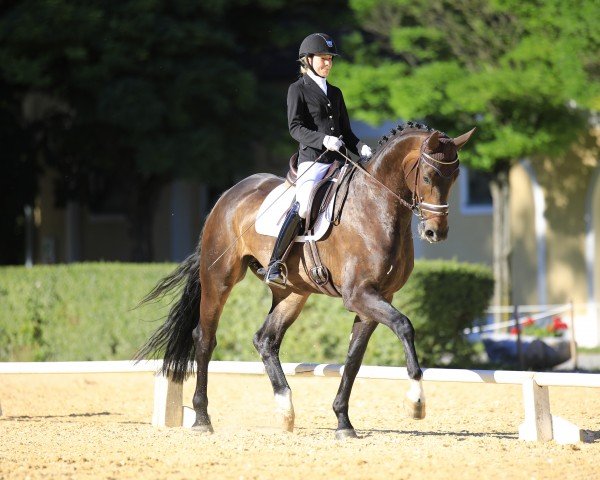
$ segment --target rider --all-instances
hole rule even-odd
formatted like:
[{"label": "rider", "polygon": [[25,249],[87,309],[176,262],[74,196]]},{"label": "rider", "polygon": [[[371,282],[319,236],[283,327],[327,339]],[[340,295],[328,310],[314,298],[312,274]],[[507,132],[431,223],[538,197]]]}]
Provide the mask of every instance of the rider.
[{"label": "rider", "polygon": [[287,101],[288,127],[291,135],[299,144],[299,151],[296,188],[296,202],[289,211],[280,230],[265,276],[265,282],[276,287],[285,288],[285,277],[282,271],[283,257],[289,246],[300,231],[302,221],[306,218],[309,198],[314,185],[324,177],[330,165],[334,160],[344,158],[335,152],[345,151],[344,145],[353,153],[367,159],[373,155],[370,147],[359,140],[352,131],[346,107],[341,90],[326,81],[333,64],[333,58],[338,55],[334,41],[329,35],[322,33],[313,33],[304,39],[299,47],[300,78],[289,86]]}]

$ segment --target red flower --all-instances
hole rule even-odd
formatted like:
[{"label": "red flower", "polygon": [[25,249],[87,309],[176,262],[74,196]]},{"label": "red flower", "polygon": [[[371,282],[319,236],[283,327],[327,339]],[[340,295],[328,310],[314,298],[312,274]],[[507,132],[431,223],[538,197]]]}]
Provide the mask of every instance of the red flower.
[{"label": "red flower", "polygon": [[534,324],[535,324],[535,320],[533,318],[529,317],[527,317],[522,323],[521,325],[525,327],[530,326]]},{"label": "red flower", "polygon": [[552,325],[554,331],[562,330],[566,330],[568,329],[568,325],[562,321],[563,320],[559,317],[555,317],[554,316]]},{"label": "red flower", "polygon": [[514,326],[510,328],[509,333],[515,335],[519,332],[520,332],[520,328],[519,330],[516,326]]}]

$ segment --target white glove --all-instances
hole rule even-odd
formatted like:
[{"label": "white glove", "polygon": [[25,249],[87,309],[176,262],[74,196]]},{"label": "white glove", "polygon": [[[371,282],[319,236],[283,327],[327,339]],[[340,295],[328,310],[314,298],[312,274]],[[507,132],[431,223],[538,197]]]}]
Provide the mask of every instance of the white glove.
[{"label": "white glove", "polygon": [[362,144],[359,151],[360,157],[366,160],[370,159],[372,155],[372,150],[368,145],[361,142]]},{"label": "white glove", "polygon": [[323,141],[323,145],[327,150],[334,151],[339,151],[340,149],[344,144],[340,139],[333,136],[325,136],[324,140]]}]

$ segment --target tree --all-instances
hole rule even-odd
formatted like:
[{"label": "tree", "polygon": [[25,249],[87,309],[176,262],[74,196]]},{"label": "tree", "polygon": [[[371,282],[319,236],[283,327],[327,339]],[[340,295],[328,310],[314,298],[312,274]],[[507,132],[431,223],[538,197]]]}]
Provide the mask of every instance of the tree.
[{"label": "tree", "polygon": [[509,170],[513,163],[524,157],[540,154],[556,155],[567,149],[579,134],[588,129],[589,110],[600,108],[599,57],[600,34],[594,24],[600,13],[597,1],[585,0],[576,3],[559,0],[521,2],[516,0],[444,0],[437,2],[415,2],[408,0],[351,0],[351,5],[363,30],[350,38],[355,48],[352,65],[345,65],[345,80],[341,82],[354,115],[374,124],[388,118],[420,119],[437,128],[456,133],[478,126],[476,142],[460,156],[469,166],[492,172],[491,188],[494,204],[494,269],[496,280],[495,303],[500,304],[510,303],[510,241],[508,224]]},{"label": "tree", "polygon": [[[343,25],[346,9],[342,0],[323,6],[313,0],[288,5],[284,0],[227,0],[198,2],[194,0],[93,0],[82,2],[63,0],[26,0],[7,2],[0,9],[0,71],[6,96],[19,107],[13,125],[25,128],[39,127],[34,156],[42,155],[45,164],[57,169],[57,192],[61,204],[74,200],[90,205],[98,204],[117,188],[123,195],[134,241],[132,260],[149,260],[152,256],[151,236],[154,207],[160,188],[174,177],[201,178],[210,185],[228,185],[236,176],[252,170],[252,151],[257,144],[272,147],[287,140],[282,72],[289,84],[298,42],[311,30],[310,20],[337,10],[333,25]],[[276,63],[284,57],[289,62],[286,70]]]}]

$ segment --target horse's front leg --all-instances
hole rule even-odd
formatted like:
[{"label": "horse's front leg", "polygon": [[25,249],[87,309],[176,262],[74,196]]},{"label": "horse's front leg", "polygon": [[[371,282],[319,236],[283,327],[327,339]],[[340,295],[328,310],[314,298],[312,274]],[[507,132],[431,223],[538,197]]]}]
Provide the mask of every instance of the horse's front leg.
[{"label": "horse's front leg", "polygon": [[351,390],[362,361],[369,340],[378,323],[368,320],[364,321],[357,316],[354,321],[349,347],[341,382],[333,404],[333,409],[338,419],[338,426],[336,432],[336,438],[341,440],[347,438],[357,438],[356,432],[349,419],[348,410]]},{"label": "horse's front leg", "polygon": [[271,309],[264,323],[254,337],[254,345],[261,357],[273,388],[276,406],[276,415],[283,431],[293,432],[295,418],[292,400],[291,390],[288,384],[279,359],[279,349],[285,333],[287,329],[297,318],[308,297],[284,291],[273,291],[273,301]]},{"label": "horse's front leg", "polygon": [[403,314],[394,308],[382,295],[372,288],[364,288],[362,289],[354,289],[350,295],[344,297],[344,305],[350,310],[358,313],[361,318],[365,318],[388,326],[402,342],[404,348],[408,374],[411,384],[406,400],[404,404],[408,415],[415,419],[421,419],[425,417],[425,398],[422,383],[422,371],[419,364],[414,343],[414,329],[409,319]]}]

